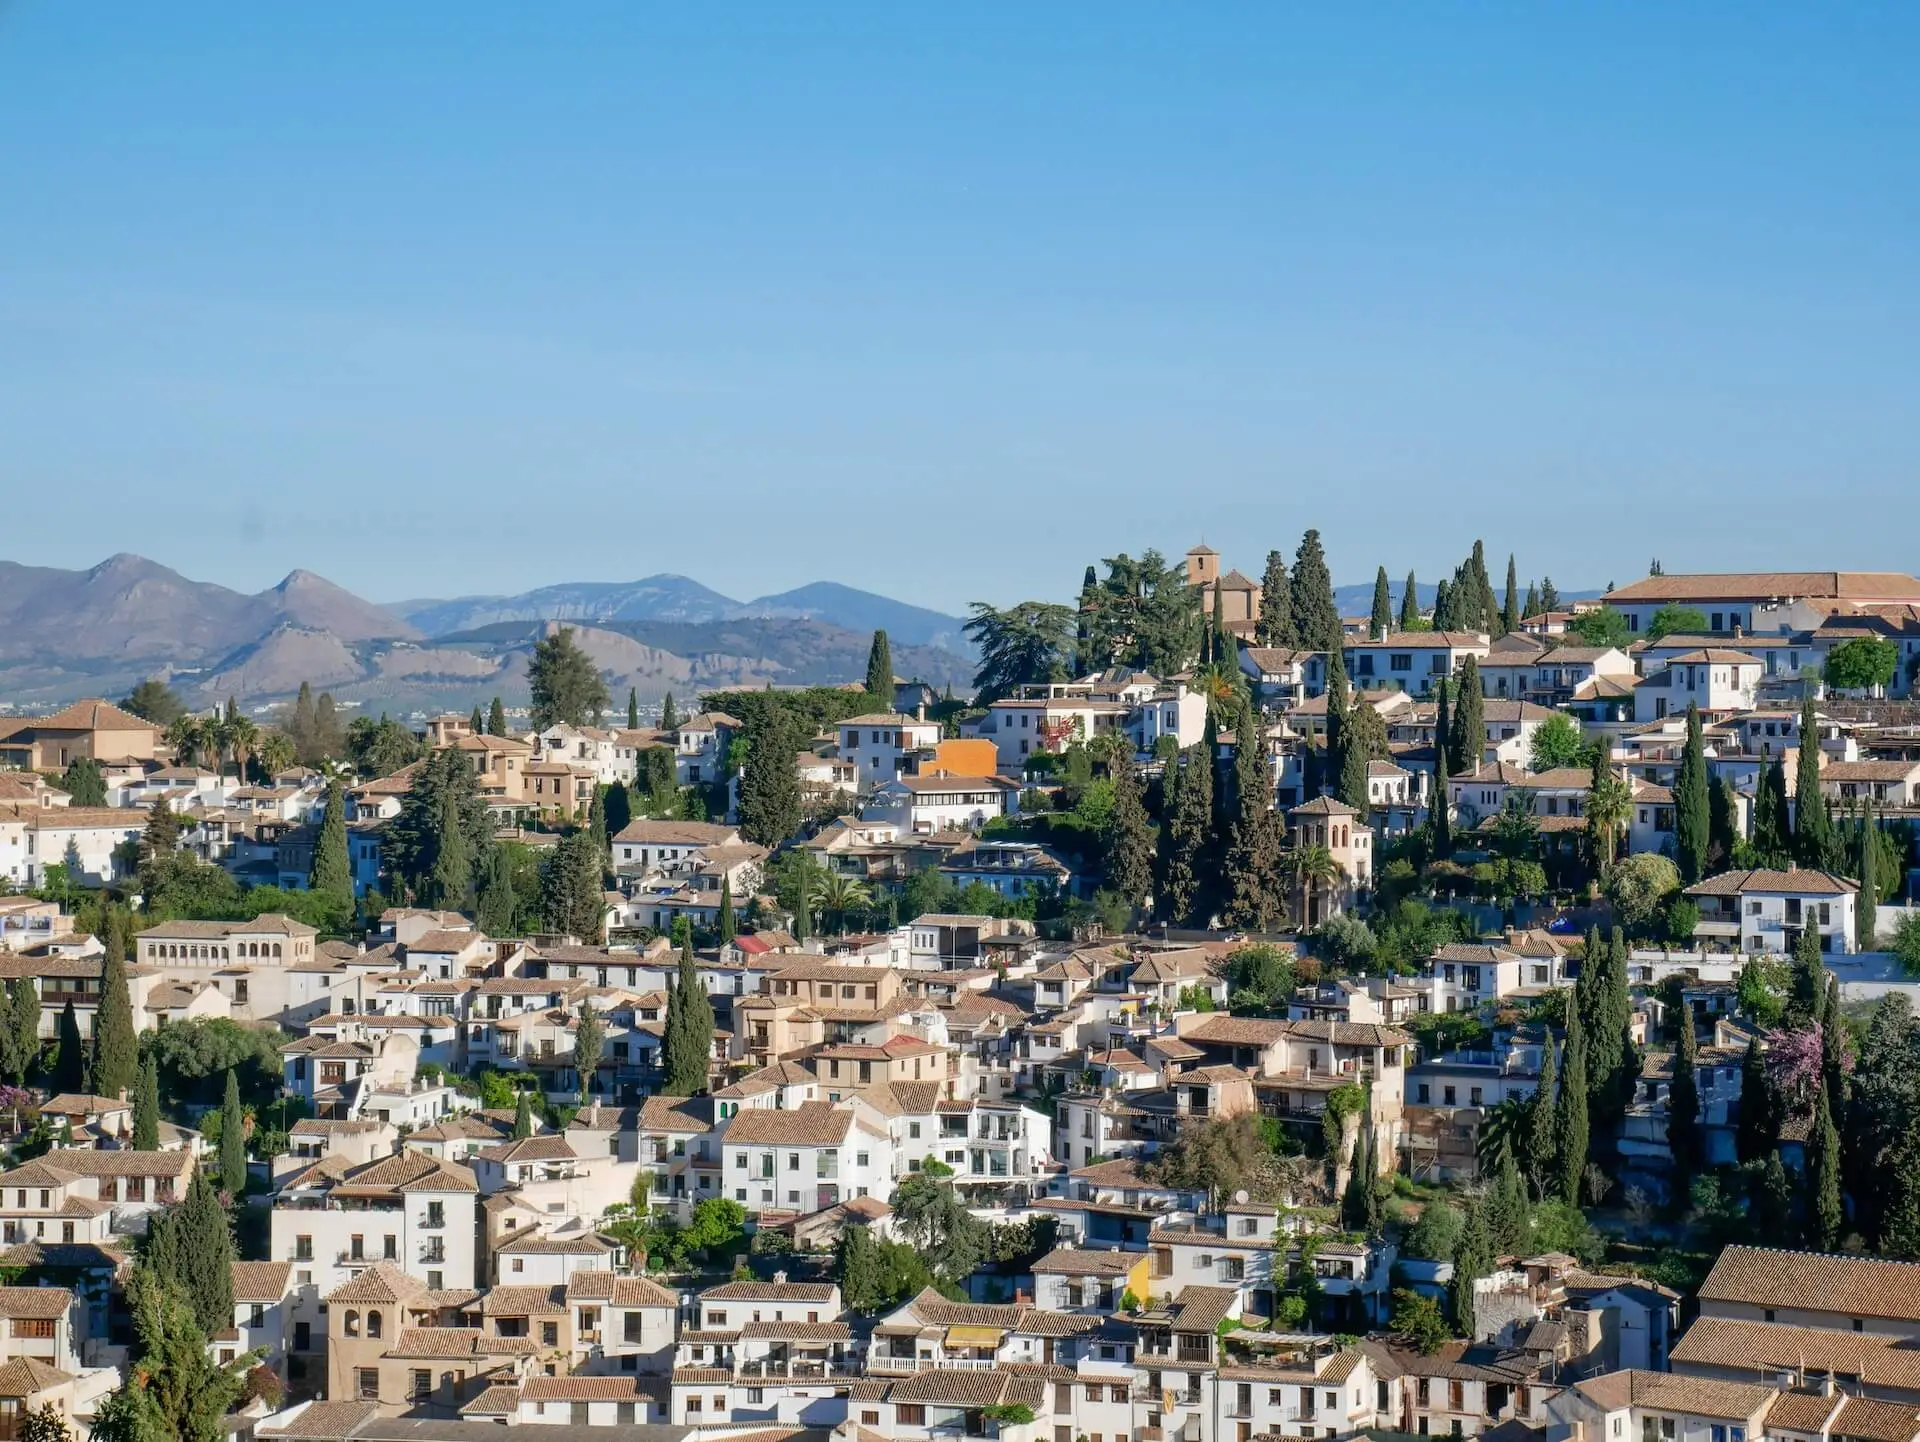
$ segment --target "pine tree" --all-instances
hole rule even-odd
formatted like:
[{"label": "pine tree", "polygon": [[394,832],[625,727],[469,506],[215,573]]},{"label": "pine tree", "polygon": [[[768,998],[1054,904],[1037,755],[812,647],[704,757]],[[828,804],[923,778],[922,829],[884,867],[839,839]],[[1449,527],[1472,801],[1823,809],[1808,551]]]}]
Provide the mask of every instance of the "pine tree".
[{"label": "pine tree", "polygon": [[1398,629],[1403,632],[1417,630],[1421,619],[1417,584],[1414,571],[1410,570],[1405,581],[1398,614]]},{"label": "pine tree", "polygon": [[1468,1205],[1453,1257],[1454,1271],[1449,1286],[1449,1295],[1456,1331],[1470,1340],[1475,1339],[1476,1327],[1474,1282],[1492,1272],[1495,1257],[1493,1241],[1489,1231],[1484,1200],[1475,1200]]},{"label": "pine tree", "polygon": [[661,730],[671,731],[678,728],[680,720],[672,693],[668,691],[664,698],[662,706]]},{"label": "pine tree", "polygon": [[1859,889],[1855,903],[1856,948],[1864,953],[1877,950],[1877,860],[1878,840],[1870,796],[1865,804],[1860,830],[1858,858]]},{"label": "pine tree", "polygon": [[1560,610],[1560,598],[1551,576],[1542,579],[1539,603],[1540,613],[1552,613]]},{"label": "pine tree", "polygon": [[1539,1084],[1529,1104],[1524,1151],[1528,1176],[1536,1200],[1545,1201],[1557,1181],[1558,1173],[1555,1158],[1555,1121],[1558,1078],[1557,1048],[1550,1029],[1542,1046],[1542,1066]]},{"label": "pine tree", "polygon": [[247,1178],[245,1119],[240,1100],[236,1070],[229,1068],[226,1075],[226,1085],[221,1117],[221,1135],[218,1155],[221,1187],[230,1197],[237,1199],[244,1195]]},{"label": "pine tree", "polygon": [[449,910],[466,910],[472,883],[472,860],[468,839],[462,822],[459,801],[453,790],[449,788],[444,795],[437,831],[430,889],[436,905]]},{"label": "pine tree", "polygon": [[1112,780],[1114,799],[1104,843],[1103,876],[1108,887],[1135,908],[1146,908],[1153,889],[1154,840],[1143,802],[1139,781],[1131,765],[1122,759],[1115,763]]},{"label": "pine tree", "polygon": [[1805,1178],[1807,1239],[1809,1247],[1818,1251],[1833,1251],[1839,1242],[1844,1222],[1840,1174],[1841,1168],[1840,1141],[1826,1089],[1823,1085],[1819,1091],[1813,1126],[1808,1141],[1808,1158]]},{"label": "pine tree", "polygon": [[1450,753],[1449,759],[1451,772],[1469,778],[1481,767],[1485,747],[1484,697],[1477,659],[1470,654],[1466,659],[1458,678],[1449,739]]},{"label": "pine tree", "polygon": [[721,881],[720,894],[717,917],[717,926],[719,945],[724,946],[734,940],[737,933],[736,921],[730,882],[730,875],[723,873]]},{"label": "pine tree", "polygon": [[518,1140],[528,1139],[535,1133],[530,1095],[523,1091],[518,1094],[511,1138]]},{"label": "pine tree", "polygon": [[160,1118],[157,1063],[152,1049],[148,1049],[142,1056],[138,1083],[134,1100],[132,1127],[133,1146],[135,1150],[151,1152],[159,1149],[158,1127]]},{"label": "pine tree", "polygon": [[1743,1059],[1735,1142],[1736,1159],[1743,1165],[1764,1159],[1774,1147],[1777,1127],[1771,1104],[1771,1090],[1758,1033],[1750,1037]]},{"label": "pine tree", "polygon": [[496,695],[491,702],[488,714],[488,734],[503,737],[507,734],[505,713],[502,699]]},{"label": "pine tree", "polygon": [[1449,861],[1453,852],[1450,822],[1450,771],[1447,754],[1449,725],[1447,684],[1443,683],[1436,687],[1437,703],[1435,733],[1435,774],[1434,791],[1429,810],[1430,853],[1435,860]]},{"label": "pine tree", "polygon": [[714,1021],[711,1003],[698,979],[690,938],[683,944],[678,977],[668,1000],[668,1013],[663,1041],[663,1064],[666,1071],[661,1093],[671,1096],[696,1096],[707,1090]]},{"label": "pine tree", "polygon": [[1261,590],[1260,613],[1255,632],[1257,643],[1264,647],[1298,647],[1299,639],[1293,616],[1290,581],[1282,553],[1277,550],[1269,550]]},{"label": "pine tree", "polygon": [[1377,640],[1383,638],[1393,629],[1393,615],[1389,583],[1386,571],[1382,564],[1377,570],[1372,603],[1370,626],[1371,635]]},{"label": "pine tree", "polygon": [[334,899],[343,910],[350,913],[354,899],[354,894],[345,815],[346,801],[341,780],[336,776],[329,785],[308,879],[309,890]]},{"label": "pine tree", "polygon": [[1831,824],[1820,788],[1820,748],[1817,719],[1812,695],[1808,695],[1803,702],[1800,724],[1795,796],[1793,800],[1793,855],[1800,866],[1819,869],[1826,867],[1831,836]]},{"label": "pine tree", "polygon": [[1697,1076],[1697,1042],[1691,1009],[1683,1003],[1668,1099],[1667,1137],[1673,1163],[1672,1203],[1678,1207],[1686,1206],[1690,1195],[1691,1181],[1704,1159],[1701,1151],[1699,1094]]},{"label": "pine tree", "polygon": [[1783,761],[1776,755],[1763,769],[1755,797],[1752,830],[1752,847],[1757,865],[1783,869],[1789,863],[1793,851]]},{"label": "pine tree", "polygon": [[92,1061],[89,1085],[93,1094],[116,1099],[124,1097],[138,1077],[138,1041],[135,1033],[126,973],[124,944],[117,936],[104,961],[101,995],[95,1015]]},{"label": "pine tree", "polygon": [[481,931],[490,937],[503,937],[513,934],[518,904],[513,884],[511,862],[505,846],[495,846],[490,853],[487,870],[477,898],[477,922]]},{"label": "pine tree", "polygon": [[1505,636],[1518,630],[1520,621],[1519,608],[1520,601],[1517,583],[1517,572],[1514,556],[1510,553],[1505,590],[1505,600],[1499,619],[1499,636]]},{"label": "pine tree", "polygon": [[1555,1192],[1560,1200],[1570,1206],[1579,1206],[1588,1149],[1588,1088],[1583,1035],[1578,1007],[1568,1007],[1567,1014],[1564,1071],[1556,1107],[1554,1148],[1557,1172]]},{"label": "pine tree", "polygon": [[1691,886],[1705,876],[1711,836],[1708,780],[1703,748],[1701,716],[1696,702],[1689,702],[1686,724],[1686,741],[1674,788],[1676,858],[1683,883]]},{"label": "pine tree", "polygon": [[532,730],[541,733],[557,723],[573,726],[598,725],[611,699],[604,679],[588,653],[577,644],[574,628],[556,625],[550,633],[535,643],[527,668],[530,691]]},{"label": "pine tree", "polygon": [[13,1033],[13,1046],[21,1071],[15,1081],[23,1083],[40,1069],[41,1045],[39,1035],[42,1007],[37,987],[31,977],[22,976],[14,979],[8,986],[10,997],[9,1018]]},{"label": "pine tree", "polygon": [[1342,628],[1319,532],[1310,528],[1305,534],[1297,553],[1291,583],[1292,613],[1301,646],[1308,650],[1329,653],[1338,652],[1342,642]]},{"label": "pine tree", "polygon": [[866,690],[876,705],[891,712],[894,702],[894,672],[888,634],[884,629],[876,629],[872,638],[866,671]]}]

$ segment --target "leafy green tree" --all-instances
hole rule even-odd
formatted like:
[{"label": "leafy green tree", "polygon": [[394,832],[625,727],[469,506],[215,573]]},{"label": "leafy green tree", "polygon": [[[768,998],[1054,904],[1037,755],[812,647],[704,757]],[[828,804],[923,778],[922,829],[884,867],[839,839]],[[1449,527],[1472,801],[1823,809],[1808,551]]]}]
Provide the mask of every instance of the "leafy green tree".
[{"label": "leafy green tree", "polygon": [[1649,620],[1647,636],[1650,641],[1659,641],[1671,635],[1703,635],[1708,633],[1708,618],[1697,608],[1671,603],[1660,606]]},{"label": "leafy green tree", "polygon": [[336,776],[329,784],[323,813],[308,880],[309,890],[334,899],[350,917],[354,899],[353,885],[346,826],[346,801],[341,780]]},{"label": "leafy green tree", "polygon": [[121,1385],[100,1401],[90,1432],[96,1442],[222,1442],[228,1435],[228,1417],[246,1395],[246,1373],[260,1355],[251,1351],[225,1365],[214,1361],[208,1339],[212,1331],[197,1319],[191,1297],[178,1283],[154,1275],[152,1268],[136,1266],[127,1288],[138,1349]]},{"label": "leafy green tree", "polygon": [[236,1255],[229,1214],[205,1165],[196,1168],[183,1201],[151,1221],[146,1257],[154,1272],[182,1290],[201,1329],[223,1330],[232,1325],[233,1303],[231,1267]]},{"label": "leafy green tree", "polygon": [[1418,1220],[1407,1233],[1403,1246],[1403,1254],[1419,1259],[1434,1261],[1452,1261],[1464,1220],[1460,1211],[1439,1196],[1423,1204]]},{"label": "leafy green tree", "polygon": [[1530,1238],[1530,1203],[1527,1190],[1511,1147],[1503,1147],[1499,1172],[1494,1186],[1486,1198],[1489,1229],[1496,1253],[1526,1255]]},{"label": "leafy green tree", "polygon": [[576,937],[590,945],[599,945],[605,920],[604,865],[602,849],[595,844],[591,831],[579,830],[567,836],[552,850],[542,874],[542,907],[549,930]]},{"label": "leafy green tree", "polygon": [[1304,535],[1296,554],[1291,586],[1292,610],[1300,645],[1308,650],[1331,653],[1339,650],[1342,644],[1342,628],[1319,532],[1310,528]]},{"label": "leafy green tree", "polygon": [[104,775],[96,761],[89,757],[81,757],[70,763],[62,775],[61,788],[69,795],[71,806],[92,808],[103,807],[108,803]]},{"label": "leafy green tree", "polygon": [[139,682],[120,704],[122,709],[163,729],[186,712],[185,705],[164,681],[158,678],[149,678]]},{"label": "leafy green tree", "polygon": [[983,602],[970,603],[970,618],[962,628],[981,658],[975,676],[976,704],[984,706],[1013,694],[1020,686],[1063,678],[1075,635],[1075,613],[1071,608],[1053,603],[1026,601],[1001,611]]},{"label": "leafy green tree", "polygon": [[1377,569],[1373,595],[1370,623],[1370,634],[1377,640],[1386,636],[1393,629],[1393,614],[1389,581],[1383,565]]},{"label": "leafy green tree", "polygon": [[1818,720],[1813,699],[1810,694],[1804,699],[1799,728],[1800,743],[1797,763],[1795,795],[1793,801],[1793,852],[1795,861],[1802,867],[1820,869],[1826,866],[1832,838],[1832,824],[1820,786]]},{"label": "leafy green tree", "polygon": [[158,1127],[160,1118],[158,1087],[158,1066],[154,1053],[148,1049],[141,1058],[138,1086],[135,1093],[132,1124],[134,1149],[138,1151],[157,1151],[159,1147]]},{"label": "leafy green tree", "polygon": [[617,780],[606,788],[603,794],[603,818],[606,835],[610,838],[616,836],[630,824],[633,817],[633,808],[631,796],[625,783]]},{"label": "leafy green tree", "polygon": [[894,675],[889,638],[885,629],[876,629],[872,639],[866,671],[866,690],[879,706],[891,711],[894,701]]},{"label": "leafy green tree", "polygon": [[1393,1333],[1421,1355],[1433,1355],[1451,1340],[1451,1332],[1438,1302],[1410,1289],[1398,1288],[1393,1292],[1394,1306],[1390,1324]]},{"label": "leafy green tree", "polygon": [[[1136,559],[1124,553],[1106,560],[1107,575],[1100,581],[1096,606],[1088,618],[1090,636],[1085,650],[1097,665],[1125,664],[1164,676],[1190,667],[1206,645],[1200,590],[1187,582],[1184,568],[1151,548]],[[1045,675],[1026,678],[1032,680],[1047,680]]]},{"label": "leafy green tree", "polygon": [[1711,841],[1709,783],[1704,755],[1701,718],[1697,703],[1689,701],[1686,720],[1686,740],[1674,787],[1676,853],[1681,882],[1687,885],[1698,883],[1706,873]]},{"label": "leafy green tree", "polygon": [[410,729],[386,715],[376,718],[365,716],[357,717],[346,730],[342,744],[360,775],[376,777],[391,776],[420,758],[421,745]]},{"label": "leafy green tree", "polygon": [[669,996],[663,1047],[664,1080],[662,1094],[673,1096],[695,1096],[707,1091],[713,1037],[714,1017],[712,1006],[696,972],[690,939],[683,945],[677,980]]},{"label": "leafy green tree", "polygon": [[[475,873],[483,874],[494,840],[494,828],[472,768],[460,752],[450,747],[433,751],[412,774],[412,785],[402,800],[400,813],[386,824],[384,850],[393,881],[430,904],[463,907]],[[454,853],[442,863],[442,851]]]},{"label": "leafy green tree", "polygon": [[576,642],[574,628],[561,626],[535,644],[528,666],[533,731],[543,731],[557,723],[573,726],[598,725],[611,700],[605,680],[586,652]]},{"label": "leafy green tree", "polygon": [[237,1199],[244,1195],[247,1178],[245,1118],[240,1099],[237,1073],[230,1069],[227,1074],[226,1092],[221,1114],[221,1132],[219,1146],[219,1166],[221,1187],[231,1197]]},{"label": "leafy green tree", "polygon": [[1261,591],[1260,613],[1255,632],[1256,641],[1260,646],[1290,648],[1298,646],[1298,634],[1293,620],[1290,582],[1282,551],[1270,550],[1267,556]]},{"label": "leafy green tree", "polygon": [[1580,1191],[1587,1160],[1589,1134],[1588,1113],[1588,1087],[1584,1037],[1578,1007],[1568,1008],[1564,1052],[1564,1073],[1555,1107],[1554,1152],[1557,1172],[1555,1194],[1567,1205],[1577,1207],[1581,1200]]},{"label": "leafy green tree", "polygon": [[951,1283],[963,1283],[986,1258],[990,1240],[988,1226],[973,1215],[949,1181],[950,1169],[937,1162],[929,1162],[920,1172],[908,1174],[898,1185],[891,1200],[897,1234],[926,1260],[936,1275]]},{"label": "leafy green tree", "polygon": [[1584,765],[1590,750],[1577,721],[1564,713],[1556,712],[1535,729],[1529,741],[1531,767],[1535,772]]},{"label": "leafy green tree", "polygon": [[1645,932],[1669,897],[1680,889],[1680,872],[1673,862],[1661,854],[1646,852],[1626,857],[1613,866],[1606,881],[1605,892],[1613,904],[1616,916],[1633,932]]},{"label": "leafy green tree", "polygon": [[1632,634],[1623,613],[1609,605],[1578,613],[1567,625],[1567,634],[1576,638],[1584,646],[1623,649],[1632,641]]},{"label": "leafy green tree", "polygon": [[1900,652],[1894,642],[1880,637],[1857,637],[1835,646],[1828,655],[1823,670],[1823,678],[1829,687],[1844,691],[1878,691],[1889,685],[1897,673]]}]

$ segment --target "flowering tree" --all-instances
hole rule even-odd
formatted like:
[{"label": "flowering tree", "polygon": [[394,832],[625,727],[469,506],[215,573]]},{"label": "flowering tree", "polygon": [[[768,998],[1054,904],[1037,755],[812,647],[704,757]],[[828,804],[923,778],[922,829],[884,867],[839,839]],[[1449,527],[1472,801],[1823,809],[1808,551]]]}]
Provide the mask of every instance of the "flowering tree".
[{"label": "flowering tree", "polygon": [[1784,1115],[1803,1116],[1811,1111],[1822,1079],[1824,1035],[1822,1024],[1813,1023],[1803,1029],[1769,1032],[1765,1061],[1769,1083],[1779,1099]]}]

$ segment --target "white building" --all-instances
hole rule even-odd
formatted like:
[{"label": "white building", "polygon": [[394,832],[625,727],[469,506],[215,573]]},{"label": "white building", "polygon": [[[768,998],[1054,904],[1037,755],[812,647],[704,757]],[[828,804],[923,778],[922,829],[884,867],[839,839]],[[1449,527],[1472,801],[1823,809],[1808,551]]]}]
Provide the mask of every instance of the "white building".
[{"label": "white building", "polygon": [[955,830],[974,830],[998,816],[1018,814],[1018,785],[1002,777],[963,777],[943,775],[900,776],[879,786],[862,810],[862,820],[889,821],[908,834],[923,834]]},{"label": "white building", "polygon": [[856,766],[858,792],[867,792],[910,771],[909,759],[919,751],[937,746],[943,733],[940,723],[893,712],[862,714],[837,723],[839,758]]},{"label": "white building", "polygon": [[1756,953],[1792,954],[1801,933],[1811,926],[1818,932],[1822,952],[1847,953],[1854,951],[1856,882],[1824,872],[1800,869],[1785,871],[1759,869],[1723,872],[1686,889],[1686,895],[1697,903],[1701,915],[1695,930],[1696,943],[1715,949],[1731,949],[1747,956]]}]

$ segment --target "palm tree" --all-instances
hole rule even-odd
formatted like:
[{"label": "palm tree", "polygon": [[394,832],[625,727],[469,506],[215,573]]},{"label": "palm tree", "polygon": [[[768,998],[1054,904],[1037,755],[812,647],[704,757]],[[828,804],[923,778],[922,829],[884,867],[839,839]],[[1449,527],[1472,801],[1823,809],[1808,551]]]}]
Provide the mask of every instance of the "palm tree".
[{"label": "palm tree", "polygon": [[296,755],[294,743],[286,733],[269,727],[261,732],[253,748],[253,755],[260,763],[263,771],[270,778],[289,768],[295,763]]},{"label": "palm tree", "polygon": [[1522,1143],[1531,1115],[1531,1102],[1529,1098],[1510,1096],[1483,1112],[1476,1141],[1476,1147],[1480,1170],[1484,1177],[1498,1174],[1503,1150],[1511,1152],[1518,1162],[1522,1155]]},{"label": "palm tree", "polygon": [[1631,818],[1632,796],[1627,783],[1618,778],[1602,760],[1596,763],[1587,799],[1588,834],[1596,870],[1603,878],[1614,862],[1618,831]]},{"label": "palm tree", "polygon": [[835,933],[844,932],[846,912],[871,905],[871,893],[865,884],[856,878],[837,872],[828,872],[819,882],[810,895],[825,916],[832,918]]},{"label": "palm tree", "polygon": [[257,749],[260,737],[259,727],[246,715],[236,715],[226,719],[223,724],[225,742],[233,755],[239,780],[245,782],[246,761]]},{"label": "palm tree", "polygon": [[1315,898],[1320,889],[1332,886],[1341,874],[1340,869],[1327,847],[1315,844],[1294,847],[1285,857],[1285,870],[1303,894],[1302,920],[1308,924],[1316,924]]},{"label": "palm tree", "polygon": [[173,751],[177,764],[186,764],[189,758],[195,765],[202,762],[208,749],[216,744],[217,722],[211,718],[200,717],[189,713],[179,717],[167,727],[162,737]]}]

